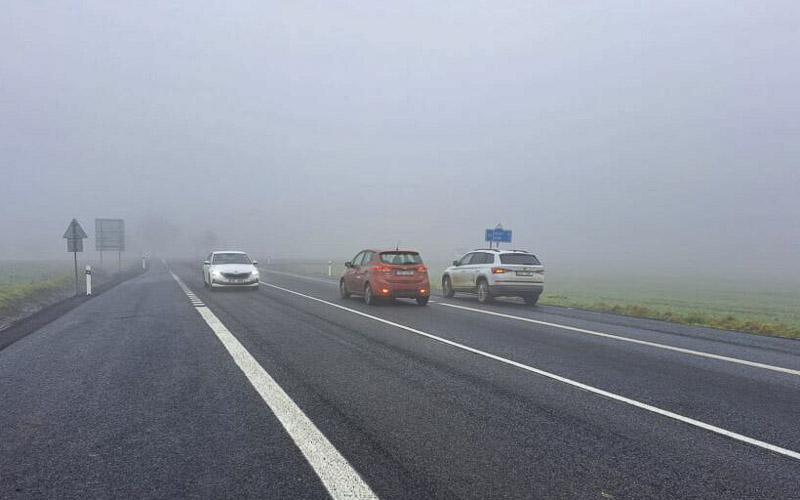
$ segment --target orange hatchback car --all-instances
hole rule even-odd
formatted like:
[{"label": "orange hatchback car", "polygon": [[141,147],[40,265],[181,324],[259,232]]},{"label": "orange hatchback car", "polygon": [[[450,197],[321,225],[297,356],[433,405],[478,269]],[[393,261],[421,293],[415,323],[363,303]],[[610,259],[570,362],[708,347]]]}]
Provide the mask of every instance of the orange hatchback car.
[{"label": "orange hatchback car", "polygon": [[430,288],[427,270],[418,252],[403,250],[362,250],[350,261],[345,263],[346,268],[339,285],[342,298],[349,298],[351,294],[363,296],[365,303],[372,306],[378,298],[415,298],[418,304],[424,306],[429,302]]}]

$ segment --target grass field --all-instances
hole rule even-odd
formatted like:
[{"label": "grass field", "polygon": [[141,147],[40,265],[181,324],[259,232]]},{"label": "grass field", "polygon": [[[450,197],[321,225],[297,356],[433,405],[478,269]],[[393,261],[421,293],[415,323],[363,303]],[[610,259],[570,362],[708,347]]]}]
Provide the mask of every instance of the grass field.
[{"label": "grass field", "polygon": [[[572,271],[548,269],[545,292],[539,302],[544,304],[664,320],[678,323],[758,334],[800,339],[800,286],[730,279],[702,279],[694,277],[689,281],[670,276],[652,277],[627,276],[623,277],[613,274],[589,276]],[[328,264],[323,261],[300,261],[274,260],[269,267],[293,273],[327,276]],[[441,272],[447,264],[428,263],[433,289],[440,288]],[[337,278],[345,270],[342,262],[332,265],[332,275]]]},{"label": "grass field", "polygon": [[65,264],[59,261],[38,261],[34,262],[24,261],[0,261],[0,318],[12,315],[25,304],[46,295],[63,290],[73,286],[74,278]]}]

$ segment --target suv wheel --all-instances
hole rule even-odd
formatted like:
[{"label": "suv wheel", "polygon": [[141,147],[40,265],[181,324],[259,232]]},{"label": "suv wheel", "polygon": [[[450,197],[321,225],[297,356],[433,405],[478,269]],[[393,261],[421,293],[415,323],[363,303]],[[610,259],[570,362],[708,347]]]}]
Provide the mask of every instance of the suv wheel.
[{"label": "suv wheel", "polygon": [[365,304],[370,305],[374,305],[376,300],[373,293],[371,286],[368,282],[365,287],[364,294],[364,300]]},{"label": "suv wheel", "polygon": [[340,279],[339,289],[341,298],[346,299],[350,298],[350,294],[347,290],[346,285],[344,279]]},{"label": "suv wheel", "polygon": [[449,276],[445,276],[442,281],[442,285],[443,293],[445,297],[450,298],[454,296],[455,292],[452,286],[451,281]]},{"label": "suv wheel", "polygon": [[522,297],[526,305],[530,306],[534,306],[538,301],[539,297],[539,294],[533,294],[535,295],[530,295],[524,296]]},{"label": "suv wheel", "polygon": [[477,298],[480,303],[485,303],[490,301],[491,297],[488,284],[485,280],[480,280],[477,286]]}]

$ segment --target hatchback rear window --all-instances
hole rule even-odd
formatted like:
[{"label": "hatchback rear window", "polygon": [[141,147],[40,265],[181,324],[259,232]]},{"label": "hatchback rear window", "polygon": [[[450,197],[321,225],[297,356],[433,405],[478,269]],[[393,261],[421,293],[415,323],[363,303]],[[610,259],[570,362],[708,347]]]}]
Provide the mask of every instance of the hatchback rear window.
[{"label": "hatchback rear window", "polygon": [[500,260],[502,264],[519,265],[541,265],[540,261],[532,254],[500,254]]},{"label": "hatchback rear window", "polygon": [[421,264],[422,260],[418,252],[399,252],[384,252],[380,254],[381,262],[388,264]]}]

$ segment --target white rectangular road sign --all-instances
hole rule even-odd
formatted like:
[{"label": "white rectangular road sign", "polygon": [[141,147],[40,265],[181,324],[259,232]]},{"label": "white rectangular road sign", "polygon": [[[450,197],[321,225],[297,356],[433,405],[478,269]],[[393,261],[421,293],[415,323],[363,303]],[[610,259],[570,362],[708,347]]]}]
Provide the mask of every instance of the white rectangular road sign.
[{"label": "white rectangular road sign", "polygon": [[95,219],[96,227],[95,238],[97,251],[125,251],[125,225],[123,219]]}]

